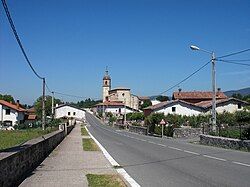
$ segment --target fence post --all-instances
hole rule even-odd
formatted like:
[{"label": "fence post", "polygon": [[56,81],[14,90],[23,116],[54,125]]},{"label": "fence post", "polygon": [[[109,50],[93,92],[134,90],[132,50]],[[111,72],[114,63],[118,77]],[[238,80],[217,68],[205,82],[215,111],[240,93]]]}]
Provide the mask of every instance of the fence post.
[{"label": "fence post", "polygon": [[240,126],[240,141],[242,139],[242,135],[241,137],[242,132],[241,123],[239,124]]}]

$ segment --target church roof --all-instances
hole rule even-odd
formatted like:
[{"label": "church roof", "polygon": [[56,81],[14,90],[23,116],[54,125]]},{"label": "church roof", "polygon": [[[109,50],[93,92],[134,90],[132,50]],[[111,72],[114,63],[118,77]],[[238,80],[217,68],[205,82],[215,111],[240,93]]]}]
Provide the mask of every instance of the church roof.
[{"label": "church roof", "polygon": [[122,87],[117,87],[112,89],[109,91],[120,90],[130,90],[130,88]]}]

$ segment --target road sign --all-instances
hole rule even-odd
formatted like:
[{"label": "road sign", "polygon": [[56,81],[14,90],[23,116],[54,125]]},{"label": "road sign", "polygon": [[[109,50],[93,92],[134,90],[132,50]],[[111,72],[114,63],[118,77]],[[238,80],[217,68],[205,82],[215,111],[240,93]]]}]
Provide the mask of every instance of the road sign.
[{"label": "road sign", "polygon": [[165,125],[166,123],[164,119],[162,119],[160,123],[160,125]]}]

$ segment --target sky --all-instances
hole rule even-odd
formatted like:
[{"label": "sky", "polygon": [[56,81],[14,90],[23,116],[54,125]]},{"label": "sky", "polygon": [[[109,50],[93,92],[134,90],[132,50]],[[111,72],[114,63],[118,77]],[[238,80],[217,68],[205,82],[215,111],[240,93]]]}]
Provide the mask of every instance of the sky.
[{"label": "sky", "polygon": [[[245,49],[250,48],[250,0],[244,0],[163,0],[59,0],[41,1],[27,0],[23,1],[15,0],[7,0],[8,6],[18,33],[33,66],[42,77],[46,77],[46,82],[51,90],[69,94],[77,95],[88,98],[101,98],[102,90],[102,79],[107,65],[112,81],[112,87],[122,86],[131,88],[132,93],[141,96],[147,96],[156,95],[164,91],[184,78],[209,61],[211,57],[207,54],[200,51],[191,51],[189,46],[194,44],[204,49],[215,52],[216,56],[220,56]],[[42,81],[37,78],[28,66],[13,35],[2,6],[0,6],[0,93],[12,95],[22,103],[32,104],[42,93]],[[250,67],[216,62],[216,74],[217,86],[224,91],[243,88],[250,86]],[[197,90],[211,90],[211,66],[209,65],[185,82],[178,87],[186,91]],[[247,52],[227,59],[250,59],[250,52]],[[56,95],[56,97],[66,101],[76,101],[82,99]],[[177,87],[164,94],[169,95],[179,88]]]}]

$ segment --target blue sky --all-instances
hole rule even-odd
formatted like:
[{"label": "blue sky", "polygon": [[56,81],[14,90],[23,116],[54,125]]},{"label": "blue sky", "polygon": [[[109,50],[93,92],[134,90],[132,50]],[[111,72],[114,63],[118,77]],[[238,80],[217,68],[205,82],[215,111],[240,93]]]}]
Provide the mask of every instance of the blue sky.
[{"label": "blue sky", "polygon": [[[130,87],[133,93],[139,95],[155,95],[167,89],[200,67],[210,59],[209,55],[198,51],[191,51],[189,46],[194,43],[202,48],[215,51],[217,56],[219,56],[244,49],[250,48],[250,0],[218,0],[214,1],[210,0],[205,1],[193,0],[188,1],[148,0],[90,0],[56,1],[8,0],[8,5],[18,32],[28,55],[33,65],[40,75],[45,77],[50,88],[57,91],[86,97],[101,98],[101,85],[106,65],[108,66],[112,80],[112,87],[121,86]],[[27,65],[15,40],[1,5],[0,15],[0,94],[10,94],[24,103],[32,104],[36,98],[41,95],[42,87],[41,81],[35,77]],[[221,63],[217,62],[217,85],[224,90],[236,89],[250,86],[250,68],[242,66]],[[211,67],[208,66],[180,86],[183,90],[211,90]],[[232,57],[229,59],[250,59],[250,52],[241,55]],[[77,99],[57,95],[57,97],[67,101],[76,101]],[[170,96],[173,90],[165,94]]]}]

